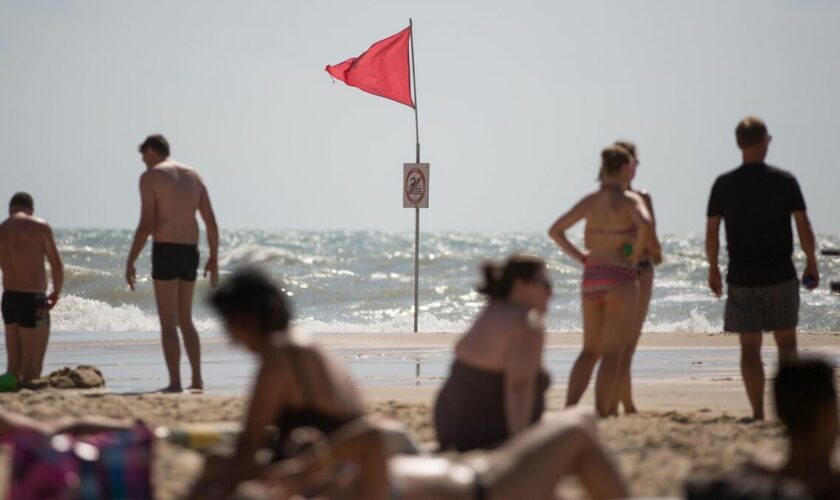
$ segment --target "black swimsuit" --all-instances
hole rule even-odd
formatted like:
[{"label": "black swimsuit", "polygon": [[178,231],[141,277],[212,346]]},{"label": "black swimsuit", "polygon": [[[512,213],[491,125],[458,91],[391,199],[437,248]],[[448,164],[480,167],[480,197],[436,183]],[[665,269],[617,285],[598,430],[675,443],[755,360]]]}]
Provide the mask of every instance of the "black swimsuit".
[{"label": "black swimsuit", "polygon": [[184,244],[164,242],[154,242],[152,248],[152,278],[155,280],[170,280],[179,279],[183,281],[195,281],[197,276],[197,270],[199,263],[199,253],[197,245],[191,244]]},{"label": "black swimsuit", "polygon": [[[500,445],[510,438],[505,411],[504,374],[473,367],[455,359],[449,377],[438,395],[434,412],[434,419],[438,439],[441,449],[454,449],[461,452],[477,449],[491,449]],[[544,409],[544,394],[551,382],[547,372],[541,368],[535,383],[535,399],[529,423],[535,423],[540,419]]]},{"label": "black swimsuit", "polygon": [[274,462],[289,458],[296,453],[290,440],[293,430],[304,427],[312,427],[327,435],[362,416],[361,414],[340,417],[328,414],[308,406],[312,400],[312,393],[308,378],[296,356],[294,354],[286,357],[294,374],[295,379],[300,382],[303,402],[301,408],[284,408],[277,417],[278,441],[274,456]]},{"label": "black swimsuit", "polygon": [[24,328],[33,328],[48,327],[50,324],[49,305],[46,295],[42,293],[21,292],[6,290],[2,296],[2,314],[4,322],[6,325],[16,324]]}]

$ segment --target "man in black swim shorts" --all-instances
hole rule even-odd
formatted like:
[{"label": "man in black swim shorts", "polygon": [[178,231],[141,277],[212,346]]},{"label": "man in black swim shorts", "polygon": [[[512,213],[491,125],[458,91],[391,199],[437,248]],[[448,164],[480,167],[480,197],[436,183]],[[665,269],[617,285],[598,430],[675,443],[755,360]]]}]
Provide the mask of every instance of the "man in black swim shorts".
[{"label": "man in black swim shorts", "polygon": [[[63,284],[63,267],[50,226],[44,220],[33,217],[34,205],[32,197],[26,193],[16,193],[9,203],[9,216],[0,226],[0,266],[3,276],[2,315],[5,327],[7,358],[7,372],[24,382],[40,377],[49,337],[50,318],[49,311],[57,303]],[[49,260],[53,287],[52,293],[47,297],[47,280],[44,259]]]},{"label": "man in black swim shorts", "polygon": [[727,238],[728,262],[727,277],[727,297],[724,316],[724,331],[739,333],[741,348],[741,371],[755,419],[764,419],[763,402],[765,379],[761,356],[762,332],[773,331],[781,361],[797,358],[796,331],[799,307],[799,280],[792,260],[793,244],[791,217],[795,220],[801,247],[807,258],[802,280],[809,289],[817,288],[819,280],[815,251],[815,239],[798,182],[792,174],[764,163],[771,139],[764,122],[757,117],[747,117],[740,122],[736,130],[737,143],[742,152],[743,165],[718,177],[712,189],[707,212],[706,248],[709,267],[709,286],[716,296],[721,297],[723,286],[718,262],[720,221],[724,221]]},{"label": "man in black swim shorts", "polygon": [[171,159],[168,141],[162,135],[151,135],[138,147],[147,170],[140,177],[141,216],[126,264],[126,280],[133,291],[137,275],[134,264],[149,236],[153,237],[152,258],[152,276],[162,335],[162,345],[170,382],[163,392],[178,392],[182,390],[180,372],[180,349],[179,328],[192,371],[192,382],[189,389],[203,390],[200,361],[200,345],[198,333],[192,321],[192,302],[199,261],[198,241],[199,229],[194,213],[199,212],[205,224],[210,254],[204,269],[204,275],[210,274],[211,286],[215,287],[218,280],[217,252],[219,235],[208,192],[201,178],[195,170]]}]

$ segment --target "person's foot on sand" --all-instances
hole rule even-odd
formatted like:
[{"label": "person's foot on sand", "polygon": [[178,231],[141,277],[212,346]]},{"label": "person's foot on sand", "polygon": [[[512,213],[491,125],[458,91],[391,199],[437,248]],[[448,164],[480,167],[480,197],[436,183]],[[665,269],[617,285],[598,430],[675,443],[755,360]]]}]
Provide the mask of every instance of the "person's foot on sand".
[{"label": "person's foot on sand", "polygon": [[193,378],[191,385],[187,388],[187,391],[192,392],[203,392],[204,387],[203,380],[202,378]]},{"label": "person's foot on sand", "polygon": [[179,386],[171,386],[171,385],[161,389],[156,392],[165,393],[179,393],[183,392],[183,389]]}]

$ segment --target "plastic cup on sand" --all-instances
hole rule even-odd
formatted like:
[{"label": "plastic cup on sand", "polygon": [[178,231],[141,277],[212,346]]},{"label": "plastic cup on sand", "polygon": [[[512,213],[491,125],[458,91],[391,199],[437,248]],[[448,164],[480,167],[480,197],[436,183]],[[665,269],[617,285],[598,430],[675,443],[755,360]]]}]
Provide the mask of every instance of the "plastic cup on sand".
[{"label": "plastic cup on sand", "polygon": [[14,374],[6,373],[0,376],[0,392],[15,392],[18,388],[18,381]]}]

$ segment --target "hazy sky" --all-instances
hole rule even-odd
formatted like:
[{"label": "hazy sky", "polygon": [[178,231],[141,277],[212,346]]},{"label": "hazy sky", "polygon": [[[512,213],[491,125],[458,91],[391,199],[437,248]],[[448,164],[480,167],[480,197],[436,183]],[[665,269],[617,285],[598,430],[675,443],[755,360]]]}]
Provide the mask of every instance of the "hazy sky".
[{"label": "hazy sky", "polygon": [[209,188],[222,228],[413,229],[413,211],[401,208],[402,163],[414,160],[414,118],[410,108],[331,81],[323,67],[362,53],[373,42],[402,30],[414,17],[422,159],[431,165],[431,208],[423,211],[422,229],[542,230],[595,185],[600,148],[621,137],[637,141],[642,159],[637,185],[651,190],[663,232],[702,231],[708,192],[715,176],[739,164],[733,128],[746,113],[764,116],[774,137],[768,162],[793,171],[799,179],[817,231],[840,233],[836,201],[840,178],[836,144],[840,133],[840,2],[808,0],[774,1],[431,1],[82,1],[0,0],[0,201],[3,207],[13,191],[26,190],[35,195],[37,212],[58,227],[134,227],[139,215],[138,177],[144,168],[135,147],[149,133],[162,132],[170,139],[175,158],[199,168]]}]

